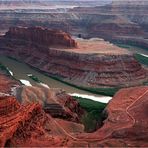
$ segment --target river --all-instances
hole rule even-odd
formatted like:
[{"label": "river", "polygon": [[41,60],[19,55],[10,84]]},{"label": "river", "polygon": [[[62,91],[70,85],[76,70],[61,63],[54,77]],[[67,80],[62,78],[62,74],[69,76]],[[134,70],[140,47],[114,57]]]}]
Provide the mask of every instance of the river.
[{"label": "river", "polygon": [[36,82],[30,78],[29,77],[28,75],[33,75],[37,77],[45,86],[49,86],[51,88],[61,88],[65,90],[66,92],[72,96],[76,96],[90,99],[96,101],[106,103],[108,103],[111,98],[112,100],[112,97],[99,95],[95,94],[82,90],[76,88],[65,84],[59,81],[53,79],[47,76],[46,76],[40,72],[37,71],[28,66],[27,64],[20,62],[17,61],[4,56],[0,56],[0,63],[1,63],[6,67],[8,68],[10,72],[16,79],[21,80],[22,83],[26,85],[30,85],[34,86],[37,85],[37,82]]}]

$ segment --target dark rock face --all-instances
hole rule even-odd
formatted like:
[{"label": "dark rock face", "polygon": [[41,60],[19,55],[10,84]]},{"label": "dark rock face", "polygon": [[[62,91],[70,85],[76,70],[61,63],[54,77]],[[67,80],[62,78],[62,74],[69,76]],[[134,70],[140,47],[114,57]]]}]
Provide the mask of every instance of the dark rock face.
[{"label": "dark rock face", "polygon": [[[101,36],[108,40],[110,40],[114,37],[121,36],[134,36],[136,35],[143,36],[144,34],[143,30],[137,25],[133,24],[120,23],[119,23],[115,21],[119,21],[117,20],[114,21],[116,22],[104,23],[99,23],[92,26],[89,33],[91,34],[89,34],[90,38],[92,36],[97,36],[97,35],[101,37]],[[118,20],[120,21],[122,21],[122,20]],[[118,19],[117,17],[116,19]]]},{"label": "dark rock face", "polygon": [[55,46],[63,46],[71,48],[77,47],[77,46],[76,42],[72,39],[70,35],[62,31],[58,30],[52,30],[46,29],[39,27],[26,28],[24,27],[13,27],[9,29],[9,30],[6,34],[6,38],[11,38],[19,40],[24,40],[29,42],[33,42],[41,45],[42,46],[46,46],[50,47]]},{"label": "dark rock face", "polygon": [[95,141],[93,146],[114,147],[119,146],[123,147],[130,146],[134,146],[138,147],[139,146],[144,146],[142,147],[148,146],[148,143],[146,139],[148,139],[147,128],[148,121],[146,117],[147,116],[148,98],[148,87],[134,87],[136,88],[121,89],[113,98],[109,103],[106,109],[108,116],[104,123],[104,124],[101,129],[99,129],[94,133],[87,135],[85,134],[78,137],[83,139],[87,138],[89,140],[91,139],[92,141],[98,138],[99,142]]}]

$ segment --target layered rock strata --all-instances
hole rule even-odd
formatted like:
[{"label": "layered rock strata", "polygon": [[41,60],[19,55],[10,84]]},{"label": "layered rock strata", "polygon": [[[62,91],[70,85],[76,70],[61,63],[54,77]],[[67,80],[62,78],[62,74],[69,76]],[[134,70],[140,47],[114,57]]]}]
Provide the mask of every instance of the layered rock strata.
[{"label": "layered rock strata", "polygon": [[33,42],[39,44],[43,46],[50,46],[48,47],[57,46],[63,46],[72,48],[77,47],[77,43],[72,39],[70,35],[60,30],[53,30],[45,29],[41,27],[33,27],[29,28],[17,27],[11,27],[8,32],[7,32],[5,37],[8,38],[21,39],[29,42]]},{"label": "layered rock strata", "polygon": [[84,115],[85,111],[80,107],[79,103],[70,96],[66,94],[66,92],[60,89],[51,89],[40,86],[32,87],[22,86],[24,87],[18,87],[17,90],[17,99],[21,104],[38,103],[41,105],[45,112],[51,115],[52,117],[57,118],[65,119],[71,121],[76,122],[80,122],[82,116]]},{"label": "layered rock strata", "polygon": [[[78,132],[78,133],[83,131],[83,126],[78,124],[61,120],[57,120],[53,119],[50,115],[48,115],[43,111],[41,106],[39,104],[35,103],[30,104],[26,105],[21,105],[17,102],[15,98],[10,96],[4,97],[0,97],[0,130],[0,145],[1,147],[20,146],[51,146],[62,146],[62,143],[64,143],[65,135],[66,131],[71,132]],[[63,128],[62,126],[63,123]],[[76,130],[73,129],[75,128]]]},{"label": "layered rock strata", "polygon": [[102,147],[100,146],[112,147],[119,146],[123,147],[130,146],[137,146],[135,147],[144,146],[142,147],[148,146],[148,143],[146,139],[148,139],[147,128],[148,121],[146,117],[147,116],[148,96],[148,87],[134,87],[136,88],[121,89],[113,98],[109,103],[106,109],[106,113],[108,116],[104,123],[103,128],[99,129],[94,133],[89,135],[90,134],[83,134],[77,137],[91,140],[89,139],[92,139],[92,141],[96,139],[100,140],[97,145],[97,141],[93,146],[97,146]]},{"label": "layered rock strata", "polygon": [[103,127],[97,130],[96,132],[88,134],[89,133],[83,133],[83,127],[82,125],[58,119],[55,119],[48,115],[44,112],[39,104],[33,103],[25,105],[21,105],[17,102],[15,98],[10,96],[1,96],[0,99],[0,136],[0,146],[12,147],[21,146],[47,146],[62,147],[60,146],[69,147],[118,147],[130,147],[128,146],[137,147],[147,147],[148,145],[147,138],[148,140],[148,133],[147,129],[148,122],[147,118],[148,96],[148,87],[136,87],[134,88],[123,89],[118,92],[110,102],[106,108],[106,112],[108,116],[104,123]]},{"label": "layered rock strata", "polygon": [[[54,29],[61,29],[74,35],[78,36],[80,33],[82,37],[100,37],[106,39],[110,41],[113,37],[116,38],[120,35],[120,38],[124,36],[125,37],[129,36],[129,41],[131,37],[140,37],[140,41],[148,38],[148,18],[147,16],[148,12],[148,8],[147,10],[148,5],[147,1],[143,0],[133,0],[135,1],[130,0],[124,1],[126,0],[114,0],[111,4],[111,2],[107,5],[101,6],[97,5],[96,7],[82,7],[83,3],[82,3],[81,7],[75,7],[67,12],[61,13],[55,13],[51,10],[47,10],[48,13],[43,12],[39,10],[34,10],[41,13],[32,13],[31,9],[26,9],[22,11],[17,12],[14,10],[9,10],[7,6],[5,13],[1,9],[0,14],[1,19],[0,22],[0,34],[5,32],[12,26],[28,26],[28,27],[37,25]],[[4,6],[1,8],[4,9]],[[95,4],[96,2],[92,3]]]},{"label": "layered rock strata", "polygon": [[[48,39],[46,38],[34,37],[30,37],[29,34],[36,35],[36,33],[32,32],[31,29],[22,29],[22,33],[19,28],[20,33],[13,32],[13,30],[9,31],[1,40],[1,48],[5,53],[5,54],[18,59],[25,62],[30,65],[39,69],[45,72],[50,75],[67,82],[81,87],[93,88],[116,87],[126,87],[138,85],[142,85],[145,82],[147,82],[147,71],[135,60],[133,56],[124,49],[119,48],[107,42],[98,40],[94,41],[88,40],[89,41],[81,40],[77,40],[78,47],[73,48],[72,49],[70,45],[69,48],[63,48],[63,46],[60,47],[61,44],[56,45],[59,47],[50,47],[43,41]],[[33,38],[30,43],[27,40],[31,38]],[[53,37],[53,34],[50,34],[51,38]],[[57,40],[58,36],[57,38],[53,38],[53,40]],[[67,46],[67,42],[65,42],[65,46]],[[59,41],[52,41],[57,43]],[[39,42],[41,44],[36,44]],[[28,39],[25,38],[28,36]]]}]

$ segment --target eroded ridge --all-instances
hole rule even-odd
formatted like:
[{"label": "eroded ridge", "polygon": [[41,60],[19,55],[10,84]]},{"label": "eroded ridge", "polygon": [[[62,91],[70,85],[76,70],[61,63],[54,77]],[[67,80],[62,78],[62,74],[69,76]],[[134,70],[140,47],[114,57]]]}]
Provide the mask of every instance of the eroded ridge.
[{"label": "eroded ridge", "polygon": [[148,87],[134,87],[127,89],[123,89],[118,92],[110,102],[106,108],[108,116],[104,123],[104,125],[94,133],[84,133],[82,125],[72,122],[60,119],[53,118],[49,114],[47,115],[39,104],[33,103],[25,105],[21,105],[17,102],[15,98],[10,96],[6,96],[0,97],[0,104],[1,108],[0,113],[0,142],[1,146],[61,146],[78,147],[82,146],[85,147],[92,146],[90,147],[105,146],[123,146],[121,147],[130,146],[148,146],[148,141],[147,143],[148,135],[147,127],[148,123],[147,117],[148,97]]},{"label": "eroded ridge", "polygon": [[[143,68],[134,57],[131,53],[127,52],[127,50],[116,46],[107,42],[100,40],[78,40],[74,41],[79,46],[72,46],[75,48],[67,47],[67,38],[71,43],[72,38],[68,35],[61,39],[61,35],[57,35],[57,32],[51,31],[53,33],[49,38],[45,36],[48,31],[44,31],[47,29],[34,28],[37,31],[33,32],[34,29],[28,28],[23,28],[18,27],[8,30],[5,36],[2,37],[0,41],[1,48],[1,53],[11,57],[13,57],[30,65],[42,71],[55,78],[82,88],[97,92],[101,90],[97,88],[120,88],[124,87],[137,86],[145,84],[148,80],[147,76],[148,74],[147,69]],[[42,35],[42,38],[40,38],[40,31]],[[57,45],[53,47],[53,43]],[[50,37],[53,41],[50,40]],[[47,41],[47,43],[44,42]]]},{"label": "eroded ridge", "polygon": [[48,47],[57,46],[63,46],[71,48],[77,47],[77,43],[72,39],[70,35],[60,30],[55,30],[45,29],[41,27],[32,27],[28,28],[22,27],[11,27],[7,33],[6,34],[6,38],[11,38],[15,39],[24,40],[31,42],[37,43],[44,46],[50,46]]}]

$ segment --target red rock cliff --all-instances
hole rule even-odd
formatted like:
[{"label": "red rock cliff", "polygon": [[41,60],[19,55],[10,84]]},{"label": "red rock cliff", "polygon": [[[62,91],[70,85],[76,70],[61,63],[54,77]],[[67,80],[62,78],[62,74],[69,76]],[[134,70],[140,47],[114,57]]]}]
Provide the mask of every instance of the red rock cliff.
[{"label": "red rock cliff", "polygon": [[7,33],[6,32],[6,37],[9,38],[17,39],[22,40],[28,41],[37,44],[44,46],[50,46],[48,47],[55,46],[61,46],[73,48],[73,47],[77,47],[77,43],[72,39],[70,35],[60,30],[53,30],[45,29],[41,27],[32,27],[28,28],[22,27],[11,27]]},{"label": "red rock cliff", "polygon": [[83,130],[83,126],[75,123],[62,120],[58,120],[54,119],[49,115],[48,115],[44,112],[39,104],[32,103],[27,105],[20,105],[14,97],[10,96],[0,96],[0,147],[4,147],[4,146],[8,147],[15,146],[21,147],[24,146],[28,147],[33,146],[62,146],[64,142],[65,133],[74,132],[82,132]]},{"label": "red rock cliff", "polygon": [[[9,50],[7,55],[12,56],[18,59],[25,62],[30,65],[48,73],[51,76],[55,76],[67,82],[81,87],[90,89],[91,88],[99,88],[112,87],[110,88],[117,87],[117,88],[124,87],[143,85],[148,80],[147,76],[148,74],[147,70],[142,67],[134,58],[132,55],[125,52],[120,54],[120,49],[114,46],[110,45],[111,47],[107,50],[112,52],[105,53],[108,43],[104,42],[97,45],[97,49],[95,51],[93,46],[97,41],[92,44],[88,44],[85,47],[86,39],[82,45],[82,42],[78,41],[79,48],[68,49],[64,48],[48,48],[40,46],[37,47],[33,44],[30,45],[27,41],[25,44],[22,40],[20,42],[19,38],[23,38],[24,35],[24,40],[29,40],[34,43],[34,42],[39,40],[39,42],[47,40],[46,36],[46,32],[44,29],[36,28],[34,33],[30,35],[31,28],[27,29],[23,29],[22,33],[19,28],[14,31],[16,29],[10,29],[10,30],[3,39],[5,43],[4,47]],[[6,37],[10,37],[10,41],[6,42]],[[40,38],[40,30],[42,33],[42,38]],[[113,51],[118,50],[118,54]],[[14,42],[13,38],[17,39]],[[112,47],[115,50],[111,50]],[[104,52],[98,52],[102,50]],[[91,43],[90,39],[88,42]],[[44,43],[47,45],[47,42]]]},{"label": "red rock cliff", "polygon": [[[90,146],[97,147],[131,147],[129,146],[136,147],[147,147],[148,145],[148,140],[147,142],[148,136],[148,120],[147,116],[148,110],[148,87],[133,87],[135,88],[122,89],[117,93],[109,103],[106,109],[108,116],[104,123],[103,127],[97,131],[91,134],[84,134],[77,136],[80,138],[86,140],[86,139],[94,141],[94,143]],[[95,141],[96,138],[96,143]],[[98,143],[97,141],[98,138]]]},{"label": "red rock cliff", "polygon": [[13,147],[37,146],[68,147],[130,147],[128,146],[137,147],[147,147],[148,145],[147,138],[148,140],[148,127],[147,129],[148,121],[147,115],[148,101],[148,87],[138,87],[134,88],[124,89],[118,92],[115,96],[110,102],[106,109],[108,116],[102,128],[93,133],[82,133],[83,131],[82,125],[76,124],[72,122],[68,122],[63,120],[55,119],[48,115],[44,112],[39,104],[29,104],[24,106],[19,104],[14,97],[9,96],[5,97],[0,97],[0,146]]},{"label": "red rock cliff", "polygon": [[[70,96],[65,93],[66,92],[59,89],[51,89],[40,86],[34,86],[30,87],[28,86],[24,86],[19,88],[21,91],[21,102],[22,104],[26,104],[35,102],[39,102],[42,106],[46,113],[49,113],[52,117],[57,118],[57,117],[63,119],[63,118],[69,120],[67,121],[80,122],[80,118],[84,115],[84,110],[80,107],[79,103]],[[44,101],[44,97],[42,96],[46,96],[46,98]],[[34,99],[29,99],[32,98]]]}]

